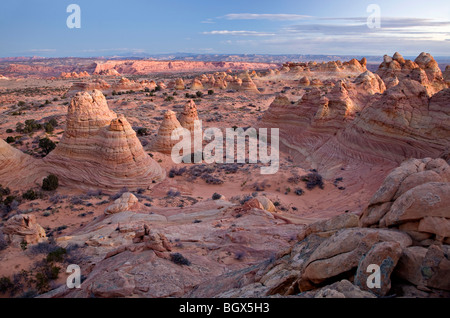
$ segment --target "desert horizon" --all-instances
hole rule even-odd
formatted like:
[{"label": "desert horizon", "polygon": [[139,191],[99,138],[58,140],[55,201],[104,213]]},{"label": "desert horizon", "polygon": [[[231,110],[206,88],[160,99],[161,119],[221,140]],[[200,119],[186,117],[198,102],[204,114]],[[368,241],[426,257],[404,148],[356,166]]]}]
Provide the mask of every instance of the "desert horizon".
[{"label": "desert horizon", "polygon": [[3,4],[0,32],[4,37],[0,53],[0,298],[130,298],[175,299],[172,312],[214,315],[213,298],[221,313],[251,312],[266,313],[279,307],[271,302],[287,298],[292,309],[311,298],[450,298],[450,54],[448,4],[437,0],[406,7],[402,3],[355,1],[310,3],[302,1],[261,2],[259,8],[232,0],[222,5],[174,1],[174,6],[137,1],[111,3],[41,1]]}]

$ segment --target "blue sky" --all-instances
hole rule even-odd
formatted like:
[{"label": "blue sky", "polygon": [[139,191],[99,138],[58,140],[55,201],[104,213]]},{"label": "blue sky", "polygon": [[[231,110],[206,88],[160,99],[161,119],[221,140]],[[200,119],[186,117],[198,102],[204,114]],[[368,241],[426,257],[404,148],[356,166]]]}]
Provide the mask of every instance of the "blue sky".
[{"label": "blue sky", "polygon": [[[324,0],[309,1],[289,0],[266,1],[224,0],[220,1],[186,0],[160,0],[156,1],[130,0],[125,1],[81,0],[14,0],[0,3],[0,56],[44,56],[48,57],[65,56],[102,56],[129,53],[145,53],[152,54],[180,52],[230,54],[331,54],[354,55],[381,55],[398,51],[406,56],[416,56],[423,50],[437,56],[450,56],[450,0],[411,1],[343,0],[338,1]],[[81,29],[70,29],[66,26],[67,6],[73,3],[81,7]],[[381,11],[381,29],[371,29],[367,26],[368,4],[377,4]]]}]

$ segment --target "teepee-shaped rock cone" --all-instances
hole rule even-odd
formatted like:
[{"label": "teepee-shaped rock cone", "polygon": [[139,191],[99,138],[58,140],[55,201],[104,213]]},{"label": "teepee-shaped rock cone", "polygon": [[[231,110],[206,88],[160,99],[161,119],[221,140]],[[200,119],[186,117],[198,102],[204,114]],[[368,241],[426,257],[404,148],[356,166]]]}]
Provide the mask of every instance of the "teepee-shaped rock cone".
[{"label": "teepee-shaped rock cone", "polygon": [[193,90],[202,90],[204,88],[202,83],[200,79],[196,78],[192,81],[192,83],[190,88]]},{"label": "teepee-shaped rock cone", "polygon": [[183,111],[180,116],[179,121],[182,127],[189,129],[192,133],[194,130],[194,122],[195,120],[199,120],[197,112],[196,103],[192,100],[190,100],[190,101],[186,103]]},{"label": "teepee-shaped rock cone", "polygon": [[133,129],[122,115],[118,117],[109,109],[104,95],[95,89],[92,93],[85,92],[79,93],[73,98],[69,107],[67,119],[67,128],[57,148],[43,160],[49,165],[47,169],[58,176],[61,184],[87,189],[93,188],[108,191],[115,191],[125,187],[132,189],[149,187],[155,181],[160,181],[165,177],[161,168],[144,150]]},{"label": "teepee-shaped rock cone", "polygon": [[157,138],[152,148],[155,151],[167,154],[171,154],[173,146],[180,140],[172,140],[171,137],[173,131],[182,127],[179,121],[177,120],[175,112],[168,109],[164,115],[163,123],[162,121],[161,125],[158,131]]}]

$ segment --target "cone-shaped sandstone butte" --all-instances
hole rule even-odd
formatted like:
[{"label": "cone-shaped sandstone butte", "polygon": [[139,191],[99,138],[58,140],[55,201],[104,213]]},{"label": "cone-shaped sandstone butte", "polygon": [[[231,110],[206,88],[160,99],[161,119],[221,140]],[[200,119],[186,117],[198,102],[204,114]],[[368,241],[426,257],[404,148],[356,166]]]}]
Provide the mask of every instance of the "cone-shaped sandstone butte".
[{"label": "cone-shaped sandstone butte", "polygon": [[179,120],[180,125],[183,127],[190,130],[192,133],[194,130],[194,122],[195,120],[199,120],[198,116],[197,109],[195,102],[192,100],[186,103],[184,109],[181,114]]},{"label": "cone-shaped sandstone butte", "polygon": [[182,127],[179,121],[177,120],[175,112],[171,111],[172,110],[167,110],[164,115],[164,119],[160,126],[158,131],[156,140],[152,148],[153,150],[158,152],[167,154],[171,154],[173,146],[179,142],[179,139],[171,140],[171,135],[174,130]]},{"label": "cone-shaped sandstone butte", "polygon": [[109,109],[104,95],[99,90],[95,90],[90,93],[86,92],[79,92],[72,100],[68,110],[66,130],[57,148],[44,159],[49,169],[60,178],[61,184],[86,189],[93,188],[113,191],[126,187],[130,189],[144,188],[148,187],[155,181],[161,181],[164,177],[164,173],[160,166],[145,152],[134,131],[123,115],[118,116]]}]

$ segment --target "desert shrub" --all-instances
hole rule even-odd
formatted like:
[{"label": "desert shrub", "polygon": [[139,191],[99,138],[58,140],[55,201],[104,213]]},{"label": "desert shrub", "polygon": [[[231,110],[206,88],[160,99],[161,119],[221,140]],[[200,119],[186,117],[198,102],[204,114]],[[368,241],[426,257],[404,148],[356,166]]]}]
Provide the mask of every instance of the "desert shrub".
[{"label": "desert shrub", "polygon": [[24,239],[20,244],[20,246],[23,251],[27,250],[28,246],[28,244]]},{"label": "desert shrub", "polygon": [[20,107],[25,105],[25,102],[23,101],[19,101],[18,103],[18,107],[19,105]]},{"label": "desert shrub", "polygon": [[187,169],[188,168],[184,167],[178,169],[174,167],[170,169],[169,173],[169,177],[172,178],[176,176],[180,176],[184,174],[187,170]]},{"label": "desert shrub", "polygon": [[56,245],[55,245],[54,241],[50,241],[48,242],[42,242],[33,245],[29,248],[27,253],[31,255],[35,255],[44,254],[48,255],[50,253],[54,252],[60,248]]},{"label": "desert shrub", "polygon": [[247,195],[243,197],[239,202],[241,205],[245,204],[245,203],[253,198],[253,196]]},{"label": "desert shrub", "polygon": [[46,191],[53,191],[57,189],[59,185],[59,181],[57,176],[52,174],[51,174],[43,180],[42,189]]},{"label": "desert shrub", "polygon": [[171,189],[167,192],[167,196],[171,197],[175,197],[180,196],[181,193],[180,192],[176,190]]},{"label": "desert shrub", "polygon": [[238,260],[242,260],[245,256],[246,253],[243,251],[239,251],[235,252],[235,259]]},{"label": "desert shrub", "polygon": [[223,196],[221,194],[215,193],[212,195],[212,199],[214,200],[218,200]]},{"label": "desert shrub", "polygon": [[11,206],[12,203],[16,200],[16,196],[12,195],[7,196],[4,200],[3,203],[3,204],[7,206]]},{"label": "desert shrub", "polygon": [[172,96],[167,96],[164,100],[164,101],[169,102],[174,100],[174,97]]},{"label": "desert shrub", "polygon": [[13,130],[12,129],[8,129],[7,128],[6,133],[13,133]]},{"label": "desert shrub", "polygon": [[46,261],[47,263],[56,262],[62,262],[64,261],[64,257],[67,253],[67,250],[64,248],[59,247],[55,249],[47,254]]},{"label": "desert shrub", "polygon": [[15,142],[15,138],[11,136],[8,136],[5,141],[8,143],[14,143]]},{"label": "desert shrub", "polygon": [[53,150],[56,148],[56,144],[51,140],[48,138],[46,137],[39,140],[39,146],[43,151],[43,152],[47,155]]},{"label": "desert shrub", "polygon": [[140,136],[144,136],[148,135],[148,129],[146,128],[138,128],[137,131],[137,135]]},{"label": "desert shrub", "polygon": [[196,94],[196,95],[198,98],[202,98],[203,97],[203,93],[201,91],[197,91]]},{"label": "desert shrub", "polygon": [[1,230],[0,231],[0,251],[6,249],[7,245],[8,246],[7,242],[5,238],[5,236]]},{"label": "desert shrub", "polygon": [[304,194],[304,190],[300,188],[299,188],[295,190],[294,193],[299,196],[303,195]]},{"label": "desert shrub", "polygon": [[51,134],[49,133],[53,133],[54,129],[54,126],[52,124],[48,123],[44,124],[44,126],[45,132]]},{"label": "desert shrub", "polygon": [[4,188],[3,189],[2,185],[0,185],[0,196],[6,196],[10,194],[11,192],[11,191],[8,187]]},{"label": "desert shrub", "polygon": [[200,177],[208,184],[215,184],[213,185],[223,184],[224,182],[224,181],[212,175],[208,174],[205,174]]},{"label": "desert shrub", "polygon": [[38,198],[38,194],[33,190],[31,189],[26,192],[22,194],[22,198],[26,200],[31,200],[29,201],[36,200]]},{"label": "desert shrub", "polygon": [[49,285],[51,280],[55,280],[58,278],[61,268],[55,265],[51,264],[45,264],[45,265],[41,267],[37,273],[35,275],[35,279],[36,287],[39,292],[44,293],[50,290],[50,285]]},{"label": "desert shrub", "polygon": [[31,120],[26,120],[24,124],[20,123],[17,123],[16,126],[16,131],[22,133],[31,133],[35,131],[40,130],[42,127],[42,125],[38,123],[33,119],[29,119]]},{"label": "desert shrub", "polygon": [[210,90],[212,89],[208,90],[207,94],[208,92],[208,95],[213,95],[214,94],[214,90]]},{"label": "desert shrub", "polygon": [[10,290],[14,287],[14,285],[9,277],[4,276],[0,278],[0,292],[4,293]]},{"label": "desert shrub", "polygon": [[115,200],[121,197],[124,193],[129,192],[128,188],[127,187],[123,187],[119,192],[114,195],[110,196],[111,201],[112,200]]},{"label": "desert shrub", "polygon": [[171,255],[170,253],[171,261],[175,263],[175,264],[182,265],[190,266],[191,264],[191,262],[181,254],[179,253],[172,253]]},{"label": "desert shrub", "polygon": [[316,187],[320,187],[318,188],[323,189],[324,187],[324,185],[322,177],[319,173],[315,172],[312,172],[307,175],[302,177],[302,181],[306,182],[306,188],[309,190],[311,190],[315,188]]}]

